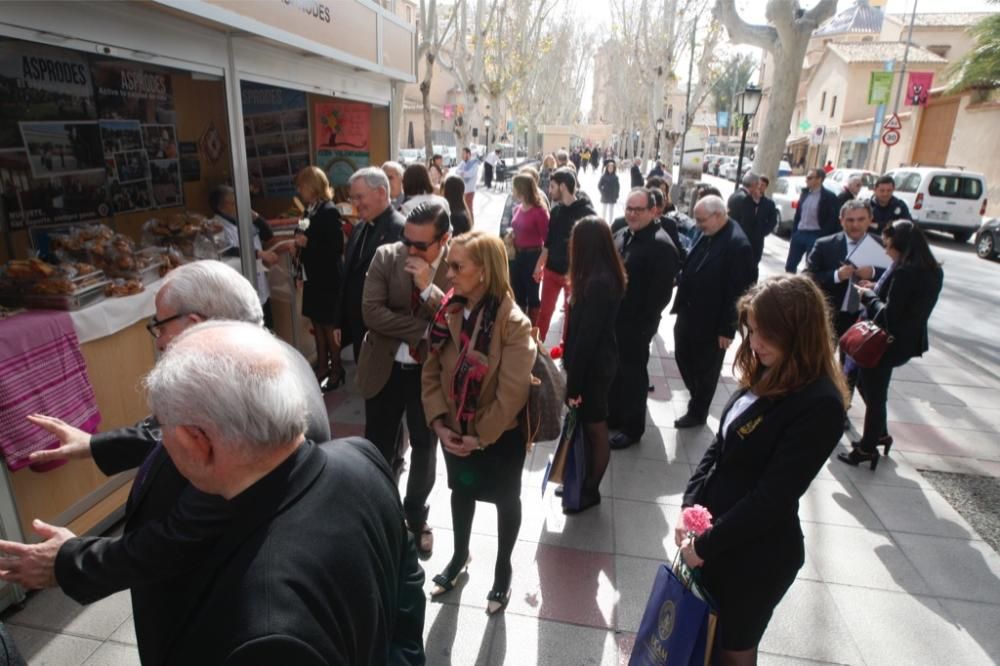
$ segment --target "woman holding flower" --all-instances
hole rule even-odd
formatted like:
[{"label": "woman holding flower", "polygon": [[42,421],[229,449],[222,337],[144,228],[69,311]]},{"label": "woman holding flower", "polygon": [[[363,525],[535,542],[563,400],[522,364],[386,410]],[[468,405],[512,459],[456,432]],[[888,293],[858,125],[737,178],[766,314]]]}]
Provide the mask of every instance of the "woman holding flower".
[{"label": "woman holding flower", "polygon": [[757,647],[774,610],[804,562],[804,548],[797,503],[842,437],[847,390],[833,351],[831,325],[823,295],[809,277],[779,276],[754,285],[738,303],[739,323],[743,339],[735,360],[735,373],[741,386],[722,413],[720,430],[689,481],[684,498],[684,508],[701,505],[713,515],[711,526],[703,525],[700,533],[689,525],[675,529],[675,539],[686,565],[701,569],[702,583],[717,605],[719,634],[715,663],[739,665],[756,663]]}]

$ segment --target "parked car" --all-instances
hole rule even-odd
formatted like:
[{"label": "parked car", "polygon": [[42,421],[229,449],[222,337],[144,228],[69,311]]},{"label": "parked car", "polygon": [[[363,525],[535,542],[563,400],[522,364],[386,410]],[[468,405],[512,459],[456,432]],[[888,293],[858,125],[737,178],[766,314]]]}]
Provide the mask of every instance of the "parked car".
[{"label": "parked car", "polygon": [[422,149],[400,149],[399,157],[399,161],[404,167],[412,163],[424,161],[425,151]]},{"label": "parked car", "polygon": [[777,176],[781,177],[784,176],[791,176],[793,171],[789,162],[785,160],[780,160],[779,164]]},{"label": "parked car", "polygon": [[779,220],[775,230],[776,234],[782,236],[790,236],[795,213],[802,190],[807,187],[805,177],[801,176],[783,176],[776,179],[773,185],[772,196],[778,210]]},{"label": "parked car", "polygon": [[861,178],[862,182],[862,187],[856,198],[867,199],[871,197],[874,189],[875,183],[879,176],[876,172],[859,169],[850,169],[838,168],[829,173],[824,180],[824,187],[839,195],[843,188],[851,178],[857,176]]},{"label": "parked car", "polygon": [[992,259],[1000,256],[1000,218],[992,218],[985,221],[977,232],[974,241],[977,255],[984,259]]},{"label": "parked car", "polygon": [[718,176],[720,175],[720,169],[722,165],[728,158],[727,156],[718,156],[714,158],[710,166],[710,171],[713,175]]},{"label": "parked car", "polygon": [[732,180],[735,172],[737,157],[729,156],[725,156],[719,164],[717,176]]},{"label": "parked car", "polygon": [[887,173],[895,180],[895,195],[907,204],[915,221],[921,228],[951,233],[957,242],[964,243],[978,230],[987,207],[986,193],[987,189],[985,177],[981,174],[952,168],[928,167],[902,167]]},{"label": "parked car", "polygon": [[702,168],[703,173],[709,173],[712,166],[713,162],[719,158],[719,156],[715,154],[706,154],[703,159]]}]

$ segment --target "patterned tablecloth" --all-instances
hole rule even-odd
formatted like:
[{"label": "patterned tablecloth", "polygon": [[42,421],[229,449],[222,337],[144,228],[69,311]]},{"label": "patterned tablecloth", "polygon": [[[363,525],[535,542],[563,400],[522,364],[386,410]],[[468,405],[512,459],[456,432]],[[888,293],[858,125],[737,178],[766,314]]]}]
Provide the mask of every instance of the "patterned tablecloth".
[{"label": "patterned tablecloth", "polygon": [[[57,417],[70,424],[89,432],[95,432],[100,422],[100,415],[72,319],[68,313],[52,311],[27,311],[0,321],[0,449],[10,470],[17,470],[28,465],[27,457],[31,452],[59,446],[54,437],[26,420],[27,415],[37,413]],[[54,468],[62,462],[31,467],[37,471]]]}]

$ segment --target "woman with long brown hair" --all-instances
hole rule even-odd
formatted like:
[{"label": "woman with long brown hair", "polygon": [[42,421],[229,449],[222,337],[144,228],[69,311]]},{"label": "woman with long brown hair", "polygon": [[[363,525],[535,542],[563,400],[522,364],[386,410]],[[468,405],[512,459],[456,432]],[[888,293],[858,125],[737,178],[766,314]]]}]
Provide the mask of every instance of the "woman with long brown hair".
[{"label": "woman with long brown hair", "polygon": [[713,527],[691,539],[680,526],[675,531],[675,541],[686,564],[701,569],[704,586],[718,606],[718,633],[714,663],[739,666],[756,664],[757,648],[772,614],[804,562],[803,537],[798,515],[798,503],[842,436],[847,390],[831,341],[833,336],[828,307],[821,291],[809,277],[776,276],[753,286],[738,302],[739,326],[743,338],[733,367],[740,386],[722,413],[720,430],[689,481],[683,500],[684,507],[700,504],[713,515]]},{"label": "woman with long brown hair", "polygon": [[528,400],[530,374],[537,355],[529,321],[514,302],[509,281],[507,256],[503,242],[497,235],[474,231],[453,238],[447,255],[448,276],[453,288],[446,294],[429,330],[429,352],[422,369],[422,397],[426,419],[441,441],[448,473],[454,534],[454,552],[446,570],[433,578],[432,598],[452,590],[468,562],[472,526],[477,500],[492,503],[497,507],[498,545],[492,588],[487,598],[487,612],[492,614],[504,608],[509,600],[513,572],[511,558],[521,523],[521,476],[526,454],[525,436],[518,424],[518,416]]},{"label": "woman with long brown hair", "polygon": [[471,216],[464,197],[465,191],[465,184],[461,177],[454,175],[447,175],[443,185],[443,196],[449,203],[451,214],[452,236],[456,236],[471,231]]},{"label": "woman with long brown hair", "polygon": [[543,203],[541,194],[535,180],[531,175],[519,173],[513,177],[512,186],[514,199],[518,204],[514,210],[511,224],[515,253],[511,268],[511,279],[515,300],[518,306],[529,315],[533,325],[536,321],[540,304],[539,285],[534,279],[533,275],[547,235],[549,218],[548,208]]},{"label": "woman with long brown hair", "polygon": [[607,419],[608,415],[608,395],[617,367],[618,354],[615,327],[618,310],[625,291],[626,275],[621,257],[615,248],[609,226],[598,216],[588,216],[577,222],[572,231],[569,248],[570,260],[569,273],[571,290],[569,299],[567,332],[564,347],[563,364],[567,374],[567,404],[577,409],[579,420],[583,423],[587,456],[587,470],[581,495],[581,511],[601,503],[599,487],[609,461],[610,454]]}]

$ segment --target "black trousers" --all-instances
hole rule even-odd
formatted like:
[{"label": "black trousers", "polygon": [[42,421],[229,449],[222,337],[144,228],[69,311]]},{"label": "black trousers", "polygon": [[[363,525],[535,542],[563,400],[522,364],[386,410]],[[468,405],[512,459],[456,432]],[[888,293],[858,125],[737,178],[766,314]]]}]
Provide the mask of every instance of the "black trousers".
[{"label": "black trousers", "polygon": [[648,396],[649,378],[648,374],[649,348],[653,336],[636,333],[633,327],[623,323],[617,326],[616,333],[618,348],[618,367],[608,397],[608,428],[619,430],[634,441],[640,439],[644,433],[646,424],[646,401]]},{"label": "black trousers", "polygon": [[490,188],[492,185],[494,174],[494,169],[493,165],[489,164],[488,162],[484,162],[484,180],[486,188]]},{"label": "black trousers", "polygon": [[677,364],[686,388],[690,394],[688,413],[695,417],[706,418],[717,387],[726,351],[718,347],[718,334],[695,329],[688,324],[683,314],[678,314],[674,330],[675,354]]},{"label": "black trousers", "polygon": [[397,444],[401,436],[402,420],[405,415],[412,453],[405,498],[403,504],[407,522],[412,530],[418,530],[426,521],[428,510],[426,502],[433,488],[435,479],[437,438],[426,424],[421,398],[421,365],[404,366],[397,362],[393,366],[389,379],[381,391],[374,397],[365,402],[366,423],[365,436],[378,448],[393,468],[397,452]]},{"label": "black trousers", "polygon": [[864,429],[861,441],[861,448],[867,451],[873,450],[879,438],[888,434],[887,423],[887,399],[893,368],[889,366],[880,366],[870,369],[864,368],[860,369],[858,388],[865,402],[866,408],[864,422]]}]

